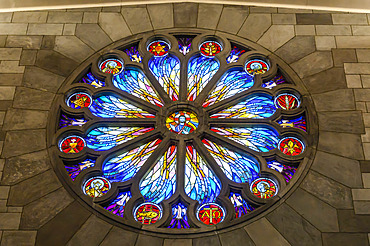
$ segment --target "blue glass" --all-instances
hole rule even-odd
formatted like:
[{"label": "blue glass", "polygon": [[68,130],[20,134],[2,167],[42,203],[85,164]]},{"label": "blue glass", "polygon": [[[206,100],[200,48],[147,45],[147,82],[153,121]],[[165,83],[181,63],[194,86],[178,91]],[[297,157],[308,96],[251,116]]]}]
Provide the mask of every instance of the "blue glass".
[{"label": "blue glass", "polygon": [[79,82],[80,83],[85,83],[91,85],[95,88],[105,87],[103,86],[105,86],[105,82],[97,79],[91,72],[87,73]]},{"label": "blue glass", "polygon": [[216,86],[210,94],[203,104],[203,108],[223,100],[233,96],[238,93],[244,92],[250,88],[254,85],[254,81],[252,76],[248,75],[244,70],[237,70],[235,71],[229,71],[225,73],[225,74],[221,79],[216,85]]},{"label": "blue glass", "polygon": [[185,192],[191,199],[196,200],[201,204],[212,202],[216,202],[216,197],[220,194],[221,188],[221,182],[205,161],[201,158],[199,154],[193,146],[189,145],[187,148],[185,168]]},{"label": "blue glass", "polygon": [[288,182],[293,178],[293,176],[297,169],[296,167],[285,165],[280,163],[276,161],[268,161],[267,164],[268,168],[270,168],[279,172],[283,175],[287,183]]},{"label": "blue glass", "polygon": [[178,100],[179,93],[180,75],[180,63],[177,59],[170,55],[159,57],[154,57],[150,60],[148,64],[150,70],[155,77],[162,86],[171,99],[174,101]]},{"label": "blue glass", "polygon": [[240,56],[246,52],[246,49],[241,48],[237,46],[234,45],[233,44],[232,49],[229,55],[226,59],[227,63],[231,63],[236,62],[239,60]]},{"label": "blue glass", "polygon": [[264,82],[262,83],[262,87],[269,89],[271,89],[277,86],[278,85],[285,83],[288,83],[282,74],[278,73],[274,78],[266,82]]},{"label": "blue glass", "polygon": [[135,62],[140,63],[142,62],[142,58],[138,50],[138,44],[136,44],[127,49],[123,50],[130,58],[130,60]]},{"label": "blue glass", "polygon": [[185,228],[190,228],[190,226],[188,222],[187,213],[187,208],[183,203],[179,202],[173,205],[172,206],[172,218],[169,226],[167,227],[170,228],[174,228],[178,229]]},{"label": "blue glass", "polygon": [[259,95],[257,96],[253,96],[239,103],[210,116],[212,118],[235,118],[233,119],[242,118],[248,118],[261,119],[270,117],[276,112],[276,108],[273,100],[271,96],[267,95]]},{"label": "blue glass", "polygon": [[82,126],[88,121],[84,118],[82,117],[76,118],[78,117],[70,117],[62,113],[60,117],[59,124],[59,129],[69,126]]},{"label": "blue glass", "polygon": [[75,179],[79,173],[83,170],[94,166],[96,161],[97,160],[91,159],[85,159],[85,160],[78,163],[79,164],[70,165],[66,165],[65,168],[68,174],[72,179],[72,180],[76,180]]},{"label": "blue glass", "polygon": [[177,147],[172,144],[161,158],[150,171],[143,179],[140,183],[139,187],[142,195],[144,196],[146,202],[150,202],[158,204],[162,201],[167,199],[171,197],[175,191],[176,187],[176,161]]},{"label": "blue glass", "polygon": [[260,168],[258,162],[254,158],[247,156],[243,156],[235,152],[229,150],[211,141],[205,139],[202,141],[221,169],[229,179],[235,182],[240,183],[251,183],[255,179],[259,177]]},{"label": "blue glass", "polygon": [[188,87],[187,100],[192,101],[198,96],[200,92],[208,83],[219,69],[219,64],[217,60],[213,58],[208,58],[204,56],[197,56],[188,63]]},{"label": "blue glass", "polygon": [[305,131],[307,131],[306,120],[305,116],[302,115],[294,119],[282,119],[277,121],[279,125],[283,127],[283,128],[292,127],[304,130]]},{"label": "blue glass", "polygon": [[255,151],[260,152],[267,152],[271,150],[276,148],[279,141],[279,137],[276,131],[266,127],[254,127],[236,128],[216,127],[212,127],[211,130],[225,137],[227,137]]},{"label": "blue glass", "polygon": [[114,86],[130,94],[160,107],[162,107],[163,103],[160,99],[154,88],[152,86],[149,81],[143,73],[133,69],[127,69],[121,73],[113,77],[113,82]]},{"label": "blue glass", "polygon": [[239,193],[230,192],[229,198],[233,205],[234,205],[235,211],[235,217],[238,218],[253,211],[255,208],[246,202]]},{"label": "blue glass", "polygon": [[92,104],[89,109],[93,115],[98,117],[105,118],[153,118],[156,116],[133,105],[128,103],[125,101],[114,96],[101,96],[93,100]]},{"label": "blue glass", "polygon": [[132,196],[130,191],[126,191],[128,192],[123,192],[119,193],[117,197],[107,206],[104,208],[107,210],[118,216],[123,217],[125,207],[128,201]]}]

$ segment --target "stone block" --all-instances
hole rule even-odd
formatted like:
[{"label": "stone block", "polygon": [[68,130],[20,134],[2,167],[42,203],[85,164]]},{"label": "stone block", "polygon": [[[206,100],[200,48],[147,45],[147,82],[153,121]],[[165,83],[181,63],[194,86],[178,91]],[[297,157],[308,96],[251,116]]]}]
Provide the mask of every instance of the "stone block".
[{"label": "stone block", "polygon": [[352,29],[353,35],[370,35],[370,26],[352,26]]},{"label": "stone block", "polygon": [[302,183],[300,187],[305,190],[317,197],[326,202],[330,205],[338,209],[351,209],[353,208],[351,192],[350,188],[341,184],[318,173],[313,171],[310,171]]},{"label": "stone block", "polygon": [[198,4],[194,3],[174,3],[174,26],[177,27],[196,27],[197,22],[198,10]]},{"label": "stone block", "polygon": [[266,218],[262,218],[250,224],[245,227],[244,228],[252,239],[256,245],[263,245],[280,246],[284,246],[284,245],[288,246],[290,245],[286,240],[271,224]]},{"label": "stone block", "polygon": [[312,53],[316,50],[315,45],[315,40],[313,36],[297,36],[292,39],[285,44],[276,51],[275,53],[282,58],[285,62],[289,63],[289,64],[302,58]]},{"label": "stone block", "polygon": [[314,11],[310,9],[304,9],[288,8],[278,8],[278,13],[311,13]]},{"label": "stone block", "polygon": [[370,89],[354,89],[354,93],[356,101],[370,101]]},{"label": "stone block", "polygon": [[[4,120],[5,116],[5,112],[0,112],[0,125],[3,125]],[[1,162],[0,161],[0,170],[2,170],[1,166],[2,167]]]},{"label": "stone block", "polygon": [[363,88],[370,88],[370,75],[361,75],[362,84]]},{"label": "stone block", "polygon": [[78,24],[64,24],[63,33],[63,35],[75,35],[76,25]]},{"label": "stone block", "polygon": [[[147,235],[143,234],[139,234],[136,242],[135,246],[147,246],[149,241],[151,245],[152,246],[162,246],[163,244],[164,239],[162,238],[154,237]],[[215,246],[218,246],[216,243]],[[204,246],[206,245],[202,245],[200,246]],[[198,245],[193,245],[196,246]]]},{"label": "stone block", "polygon": [[19,65],[23,65],[22,66],[26,65],[30,66],[35,64],[36,60],[37,50],[23,50],[22,53],[21,58],[19,62]]},{"label": "stone block", "polygon": [[356,53],[358,60],[358,62],[370,62],[370,49],[356,49]]},{"label": "stone block", "polygon": [[335,41],[334,36],[316,36],[315,38],[316,46],[317,50],[330,50],[336,48],[336,44]]},{"label": "stone block", "polygon": [[224,6],[219,22],[217,26],[217,30],[222,31],[229,33],[235,34],[237,33],[247,17],[249,13],[248,8],[247,6],[234,6],[228,5],[230,6]]},{"label": "stone block", "polygon": [[102,12],[120,12],[121,10],[121,6],[111,6],[109,7],[103,7],[101,11]]},{"label": "stone block", "polygon": [[[355,106],[354,97],[352,90],[348,89],[339,89],[341,90],[331,91],[319,94],[312,95],[316,108],[317,111],[338,111],[355,110]],[[347,100],[342,100],[345,98]]]},{"label": "stone block", "polygon": [[57,92],[57,91],[63,82],[65,78],[66,77],[60,76],[58,75],[37,67],[31,66],[27,67],[26,67],[23,80],[23,85],[27,87],[43,90],[45,90],[51,92]]},{"label": "stone block", "polygon": [[8,60],[6,61],[13,60],[18,61],[20,58],[22,50],[21,48],[0,48],[0,60]]},{"label": "stone block", "polygon": [[13,86],[0,86],[0,100],[13,100],[15,92],[15,87]]},{"label": "stone block", "polygon": [[362,214],[367,215],[365,214],[369,215],[370,213],[370,201],[354,201],[354,208],[355,214],[360,215]]},{"label": "stone block", "polygon": [[362,215],[364,214],[359,215],[355,215],[354,210],[338,210],[339,223],[341,230],[341,232],[353,232],[357,233],[361,232],[368,233],[370,226],[370,215]]},{"label": "stone block", "polygon": [[361,136],[362,140],[362,142],[370,142],[370,128],[365,128],[365,132],[367,133]]},{"label": "stone block", "polygon": [[360,166],[362,174],[363,173],[370,173],[370,161],[364,160],[366,161],[360,161]]},{"label": "stone block", "polygon": [[348,25],[342,25],[338,26],[330,25],[317,25],[316,28],[316,34],[319,35],[329,35],[333,36],[344,35],[352,35],[351,27]]},{"label": "stone block", "polygon": [[297,24],[302,25],[332,25],[332,19],[331,14],[325,13],[297,13],[296,16]]},{"label": "stone block", "polygon": [[[347,88],[344,72],[343,68],[331,68],[331,69],[321,72],[312,76],[307,77],[303,79],[303,81],[306,86],[310,92],[310,93],[314,94],[331,91],[339,89],[342,89]],[[325,83],[322,82],[324,81]]]},{"label": "stone block", "polygon": [[3,178],[0,184],[7,185],[13,185],[43,172],[51,168],[50,160],[48,154],[46,150],[41,150],[43,151],[35,152],[7,159],[3,172]]},{"label": "stone block", "polygon": [[360,165],[358,161],[319,151],[317,151],[315,159],[312,166],[312,170],[314,170],[328,177],[349,187],[353,188],[357,188],[362,187],[361,180],[361,176]]},{"label": "stone block", "polygon": [[[119,13],[113,13],[107,12],[109,13],[100,13],[99,18],[99,22],[98,22],[100,26],[108,35],[113,41],[117,41],[117,40],[128,36],[132,34],[128,27],[121,14]],[[119,30],[116,26],[120,26]]]},{"label": "stone block", "polygon": [[29,24],[29,26],[27,32],[28,35],[62,35],[63,27],[65,25],[61,24]]},{"label": "stone block", "polygon": [[255,42],[270,28],[272,22],[271,19],[271,15],[269,14],[250,14],[242,26],[238,34],[240,36],[251,40]]},{"label": "stone block", "polygon": [[[198,8],[198,12],[197,27],[200,28],[212,29],[216,29],[219,20],[223,7],[223,5],[217,4],[204,4],[200,3]],[[154,23],[152,18],[153,25],[154,27]]]},{"label": "stone block", "polygon": [[17,230],[19,227],[21,213],[0,213],[0,230]]},{"label": "stone block", "polygon": [[153,29],[150,20],[147,9],[146,9],[145,5],[140,5],[138,6],[123,6],[121,12],[129,28],[133,34],[149,31]]},{"label": "stone block", "polygon": [[323,245],[326,246],[331,246],[333,245],[338,246],[359,245],[366,245],[368,244],[367,239],[367,234],[365,233],[323,233],[322,235],[323,241]]},{"label": "stone block", "polygon": [[346,63],[345,62],[344,67],[346,74],[370,74],[370,63]]},{"label": "stone block", "polygon": [[46,110],[50,109],[52,101],[54,97],[54,94],[49,92],[34,89],[23,87],[17,87],[13,105],[14,108],[33,109]]},{"label": "stone block", "polygon": [[274,25],[279,24],[296,24],[296,15],[294,14],[272,14],[272,22]]},{"label": "stone block", "polygon": [[9,186],[0,186],[0,199],[7,199],[8,197],[9,192],[10,188]]},{"label": "stone block", "polygon": [[6,23],[0,23],[0,35],[26,35],[28,24],[24,24]]},{"label": "stone block", "polygon": [[322,245],[321,240],[321,232],[314,227],[290,207],[284,203],[276,209],[266,216],[271,223],[282,235],[291,245],[313,245],[317,246]]},{"label": "stone block", "polygon": [[246,246],[254,246],[255,244],[244,229],[236,229],[238,230],[233,230],[226,233],[220,233],[219,236],[221,244],[221,245],[236,246],[240,245],[240,242],[243,242],[243,245]]},{"label": "stone block", "polygon": [[279,9],[272,7],[265,7],[251,6],[250,8],[250,12],[253,13],[277,13],[277,10]]},{"label": "stone block", "polygon": [[1,61],[0,64],[0,73],[23,73],[25,68],[24,66],[19,66],[19,61]]},{"label": "stone block", "polygon": [[346,75],[347,87],[350,88],[362,88],[362,84],[360,75]]},{"label": "stone block", "polygon": [[320,130],[329,131],[349,133],[357,133],[364,134],[364,124],[363,124],[361,112],[357,111],[346,111],[344,112],[321,112],[318,114],[319,118],[319,122]]},{"label": "stone block", "polygon": [[100,245],[101,246],[130,246],[134,245],[137,238],[137,233],[126,230],[121,229],[117,227],[113,227],[113,228],[105,238],[103,241]]},{"label": "stone block", "polygon": [[85,43],[95,50],[98,50],[110,44],[112,41],[102,29],[96,24],[78,24],[77,27],[76,32],[76,36],[80,39]]},{"label": "stone block", "polygon": [[[67,245],[70,246],[77,245],[75,246],[86,245],[98,245],[104,238],[108,233],[112,226],[108,223],[98,218],[94,215],[93,215],[89,217],[89,218],[85,223],[70,240]],[[152,243],[150,240],[150,244],[152,245]],[[149,242],[148,240],[147,243]]]},{"label": "stone block", "polygon": [[15,23],[19,22],[20,23],[45,23],[47,19],[48,13],[49,12],[43,11],[39,12],[33,11],[28,12],[28,11],[26,12],[14,12],[12,22]]},{"label": "stone block", "polygon": [[292,25],[272,25],[263,35],[258,41],[259,44],[272,51],[276,50],[287,42],[295,36],[294,31],[294,26]]},{"label": "stone block", "polygon": [[23,207],[8,207],[7,212],[14,213],[22,213],[23,209]]},{"label": "stone block", "polygon": [[6,110],[10,107],[12,106],[13,102],[14,101],[8,100],[6,101],[2,101],[0,105],[0,110]]},{"label": "stone block", "polygon": [[357,159],[358,160],[362,160],[364,156],[361,150],[361,139],[360,135],[356,134],[341,133],[331,132],[320,131],[320,134],[318,148],[320,150],[326,151],[330,153],[337,154],[341,156]]},{"label": "stone block", "polygon": [[24,154],[32,152],[41,150],[46,148],[45,130],[29,130],[25,131],[15,131],[7,132],[2,156],[6,158]]},{"label": "stone block", "polygon": [[304,35],[308,35],[312,36],[316,35],[315,26],[313,25],[295,25],[295,32],[297,36]]},{"label": "stone block", "polygon": [[353,62],[357,62],[357,59],[356,54],[354,49],[332,49],[334,64],[334,66],[339,67],[343,67],[345,62],[346,63]]},{"label": "stone block", "polygon": [[6,207],[7,200],[0,200],[0,213],[7,212],[7,205]]},{"label": "stone block", "polygon": [[55,36],[44,36],[42,40],[41,49],[49,49],[49,50],[54,48],[55,42]]},{"label": "stone block", "polygon": [[37,232],[35,231],[4,231],[2,238],[1,245],[2,246],[12,246],[16,245],[29,246],[33,246],[35,242]]},{"label": "stone block", "polygon": [[151,22],[152,25],[154,29],[170,28],[174,26],[173,11],[173,5],[171,4],[149,4],[151,5],[147,5],[147,10],[149,14]]},{"label": "stone block", "polygon": [[47,119],[48,115],[48,112],[46,111],[24,110],[20,109],[14,109],[10,108],[7,112],[3,128],[3,130],[7,131],[10,130],[15,130],[32,129],[45,128],[46,126]]},{"label": "stone block", "polygon": [[[81,227],[85,222],[91,214],[83,207],[76,201],[75,201],[58,214],[52,219],[39,229],[35,245],[41,246],[43,245],[64,246]],[[124,244],[125,239],[124,239],[115,243],[117,244],[125,245]]]},{"label": "stone block", "polygon": [[364,155],[366,160],[370,160],[370,143],[363,143],[363,147]]},{"label": "stone block", "polygon": [[[36,61],[36,65],[39,67],[54,73],[65,77],[67,76],[77,67],[78,63],[75,61],[62,55],[61,54],[51,50],[40,50],[37,57]],[[59,48],[62,49],[62,47]]]},{"label": "stone block", "polygon": [[331,68],[333,65],[332,55],[331,52],[327,51],[318,51],[313,53],[312,53],[305,57],[292,64],[293,69],[296,71],[301,78],[309,76]]},{"label": "stone block", "polygon": [[343,14],[337,13],[339,14],[332,14],[333,24],[363,24],[367,25],[368,24],[366,14]]},{"label": "stone block", "polygon": [[0,35],[0,47],[5,47],[7,36],[3,35]]},{"label": "stone block", "polygon": [[212,236],[208,236],[206,238],[205,236],[198,238],[194,238],[193,241],[193,246],[221,246],[220,240],[218,236],[216,235]]},{"label": "stone block", "polygon": [[170,246],[174,245],[179,246],[192,246],[192,239],[164,239],[164,243],[163,246]]},{"label": "stone block", "polygon": [[11,21],[13,14],[12,12],[8,12],[6,13],[0,13],[0,22],[11,22]]},{"label": "stone block", "polygon": [[94,53],[94,51],[78,38],[74,36],[57,36],[55,40],[55,45],[54,50],[76,61],[81,62],[84,60],[90,55]]},{"label": "stone block", "polygon": [[[61,188],[31,203],[26,205],[22,214],[20,226],[21,229],[37,229],[39,228],[50,220],[75,200],[69,195],[65,189]],[[94,236],[99,232],[94,232],[90,236],[85,238],[86,242]],[[103,224],[102,227],[98,227],[95,229],[104,229]],[[92,230],[89,232],[93,232],[93,229]]]},{"label": "stone block", "polygon": [[370,173],[362,173],[362,177],[363,183],[364,188],[370,188]]},{"label": "stone block", "polygon": [[82,21],[83,12],[68,12],[54,11],[56,12],[50,11],[49,14],[47,22],[50,23],[81,23]]},{"label": "stone block", "polygon": [[366,105],[366,103],[364,102],[356,102],[356,110],[362,111],[363,112],[367,112]]},{"label": "stone block", "polygon": [[82,23],[96,23],[98,22],[99,12],[84,12],[83,17],[83,19]]},{"label": "stone block", "polygon": [[286,202],[292,207],[302,216],[322,232],[338,232],[339,230],[337,219],[337,213],[336,209],[307,192],[301,189],[297,189],[289,198]]},{"label": "stone block", "polygon": [[336,41],[338,49],[339,48],[370,48],[370,36],[336,36]]},{"label": "stone block", "polygon": [[8,200],[8,205],[13,206],[23,206],[36,200],[57,189],[61,186],[61,185],[57,178],[53,170],[49,170],[45,172],[23,181],[11,187]]}]

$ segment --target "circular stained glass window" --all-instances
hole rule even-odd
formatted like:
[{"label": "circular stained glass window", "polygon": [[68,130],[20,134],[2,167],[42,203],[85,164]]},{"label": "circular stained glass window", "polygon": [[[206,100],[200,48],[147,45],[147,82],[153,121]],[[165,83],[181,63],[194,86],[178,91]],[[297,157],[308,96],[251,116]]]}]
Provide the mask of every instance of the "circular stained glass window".
[{"label": "circular stained glass window", "polygon": [[55,121],[50,123],[49,139],[56,157],[54,163],[61,176],[79,197],[109,220],[148,231],[166,233],[180,233],[192,227],[198,233],[227,227],[231,223],[245,221],[274,204],[298,179],[297,173],[307,165],[314,141],[311,136],[314,132],[311,101],[302,90],[290,68],[272,55],[256,49],[256,44],[234,42],[231,36],[214,36],[177,34],[131,39],[127,44],[120,42],[110,47],[109,51],[101,51],[74,72],[68,80],[59,97],[55,101]]}]

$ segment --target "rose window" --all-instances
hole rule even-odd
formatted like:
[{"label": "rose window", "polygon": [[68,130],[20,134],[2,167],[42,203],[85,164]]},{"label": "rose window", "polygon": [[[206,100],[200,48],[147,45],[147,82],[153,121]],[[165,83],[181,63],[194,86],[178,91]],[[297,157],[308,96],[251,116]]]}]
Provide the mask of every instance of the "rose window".
[{"label": "rose window", "polygon": [[256,45],[250,45],[220,36],[167,34],[156,36],[144,36],[126,43],[118,43],[93,56],[71,75],[55,102],[55,123],[51,124],[51,145],[55,155],[55,166],[67,186],[88,205],[109,219],[133,227],[162,232],[176,233],[188,229],[213,230],[234,222],[244,221],[275,203],[297,179],[303,164],[311,148],[308,123],[310,123],[309,100],[304,96],[287,71],[290,67],[280,64],[266,52],[257,50]]}]

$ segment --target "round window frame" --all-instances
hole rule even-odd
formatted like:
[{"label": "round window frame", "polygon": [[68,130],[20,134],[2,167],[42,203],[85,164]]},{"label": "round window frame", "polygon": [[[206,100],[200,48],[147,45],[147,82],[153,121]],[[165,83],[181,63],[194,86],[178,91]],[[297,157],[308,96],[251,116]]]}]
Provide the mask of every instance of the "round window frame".
[{"label": "round window frame", "polygon": [[[175,28],[171,30],[142,33],[122,39],[111,44],[92,55],[76,67],[60,87],[54,100],[50,111],[47,129],[47,143],[52,165],[63,186],[85,207],[95,214],[114,225],[137,232],[144,231],[149,234],[173,237],[180,235],[187,237],[193,237],[199,234],[206,235],[212,235],[215,230],[221,231],[240,228],[252,222],[271,211],[284,201],[299,185],[308,171],[315,156],[318,139],[318,128],[316,111],[312,100],[301,80],[291,67],[277,56],[254,42],[229,34],[219,32],[216,34],[198,29]],[[205,225],[196,219],[197,201],[187,205],[189,199],[180,199],[173,196],[162,206],[163,214],[161,219],[162,223],[147,225],[141,225],[127,214],[132,214],[139,202],[144,202],[139,189],[129,189],[133,187],[120,187],[121,190],[125,188],[131,191],[133,201],[125,206],[124,220],[94,203],[104,202],[109,197],[114,198],[118,193],[117,184],[112,182],[112,188],[105,196],[98,198],[92,198],[85,195],[82,190],[83,181],[95,176],[101,176],[96,166],[91,169],[82,171],[74,181],[69,177],[64,168],[63,158],[73,162],[80,160],[84,155],[86,159],[93,156],[87,154],[87,147],[79,153],[73,156],[60,152],[58,148],[58,140],[66,137],[63,130],[58,128],[61,105],[65,104],[65,99],[78,88],[96,97],[96,89],[89,85],[76,82],[90,70],[98,80],[112,80],[113,75],[100,72],[98,66],[103,59],[116,56],[122,59],[125,67],[135,67],[142,70],[149,80],[155,79],[148,67],[141,64],[148,63],[153,55],[147,51],[147,44],[156,39],[161,39],[170,43],[171,47],[168,55],[172,54],[181,62],[181,81],[186,78],[186,70],[188,61],[201,52],[197,47],[206,40],[217,40],[223,47],[222,51],[214,56],[221,65],[217,73],[220,79],[225,72],[235,67],[244,68],[247,59],[264,59],[269,62],[270,70],[261,75],[256,75],[254,86],[270,79],[279,71],[292,83],[274,87],[270,90],[260,88],[262,92],[277,95],[292,90],[295,94],[299,92],[301,104],[299,114],[296,110],[286,111],[284,115],[289,117],[298,115],[305,111],[307,130],[307,134],[303,136],[300,131],[292,127],[287,130],[279,130],[279,125],[273,121],[269,121],[282,138],[289,131],[294,138],[297,134],[306,146],[305,152],[297,157],[283,156],[277,149],[265,153],[261,152],[259,156],[254,156],[260,163],[261,172],[268,178],[270,172],[278,177],[278,195],[263,201],[264,205],[260,206],[252,212],[235,219],[229,211],[233,211],[234,207],[227,197],[230,192],[239,191],[244,198],[262,203],[262,200],[244,192],[250,187],[247,183],[227,186],[222,182],[222,189],[218,199],[226,211],[226,216],[221,224],[210,226]],[[170,218],[172,211],[170,203],[173,204],[180,200],[186,203],[188,211],[194,211],[191,215],[192,225],[199,228],[180,229],[162,228],[157,226],[165,224]],[[288,184],[284,183],[283,176],[276,171],[267,168],[265,156],[275,156],[277,160],[282,156],[287,160],[294,162],[300,159],[299,167]],[[177,39],[175,35],[186,35],[195,36],[192,42],[190,53],[184,55],[179,52]],[[226,60],[232,48],[231,43],[252,49],[242,55],[237,62],[227,64]],[[127,54],[117,49],[127,47],[139,41],[139,51],[142,57],[142,62],[138,63],[130,60]],[[69,126],[68,135],[81,135],[81,132],[89,132],[92,128],[92,122],[87,122],[82,128],[75,126]],[[112,151],[101,151],[102,155],[97,158],[97,162],[101,162],[105,159],[112,157]],[[88,108],[75,110],[75,115],[86,115]],[[101,119],[99,125],[114,121],[115,119]],[[189,135],[181,135],[182,139],[188,140]],[[208,126],[209,122],[204,122],[202,127]],[[131,182],[140,183],[134,177]],[[165,123],[161,126],[156,126],[166,128]],[[161,121],[167,117],[163,115]],[[162,153],[167,147],[163,147]],[[110,194],[114,191],[114,195]]]}]

